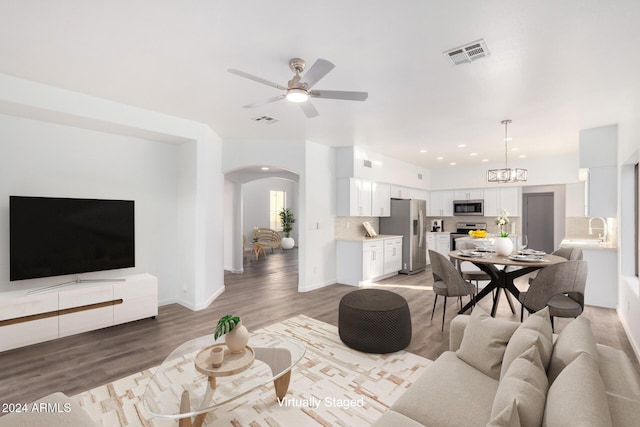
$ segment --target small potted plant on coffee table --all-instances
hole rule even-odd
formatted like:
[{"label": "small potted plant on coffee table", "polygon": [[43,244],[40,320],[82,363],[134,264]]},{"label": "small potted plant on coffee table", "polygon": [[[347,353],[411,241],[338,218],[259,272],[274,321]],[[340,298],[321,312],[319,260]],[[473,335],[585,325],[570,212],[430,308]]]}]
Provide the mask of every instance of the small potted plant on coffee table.
[{"label": "small potted plant on coffee table", "polygon": [[228,314],[221,317],[218,322],[214,334],[214,338],[215,340],[224,335],[225,337],[225,343],[232,353],[239,353],[243,351],[248,342],[249,336],[248,331],[238,316],[233,316],[232,314]]}]

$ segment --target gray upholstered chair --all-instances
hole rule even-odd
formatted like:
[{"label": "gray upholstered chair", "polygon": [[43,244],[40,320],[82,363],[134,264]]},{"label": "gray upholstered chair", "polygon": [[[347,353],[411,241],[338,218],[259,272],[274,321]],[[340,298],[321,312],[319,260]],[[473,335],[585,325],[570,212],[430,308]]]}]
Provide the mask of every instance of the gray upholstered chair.
[{"label": "gray upholstered chair", "polygon": [[[457,260],[457,265],[458,269],[464,280],[471,281],[475,281],[476,287],[480,286],[479,285],[479,281],[490,281],[491,277],[486,273],[480,270],[466,270],[461,267],[466,263],[470,262],[462,260]],[[473,243],[468,241],[456,240],[456,249],[461,250],[474,250],[478,247]]]},{"label": "gray upholstered chair", "polygon": [[584,306],[583,302],[570,297],[575,294],[584,295],[587,275],[587,262],[580,260],[572,260],[551,265],[541,269],[529,288],[527,292],[520,292],[519,299],[522,305],[521,316],[521,321],[523,320],[525,307],[531,313],[548,306],[552,324],[554,317],[576,317],[582,313]]},{"label": "gray upholstered chair", "polygon": [[475,286],[464,280],[458,271],[448,259],[439,253],[432,250],[429,250],[434,281],[433,290],[435,294],[431,320],[433,319],[438,295],[444,296],[442,327],[442,332],[444,329],[444,322],[446,311],[446,303],[447,297],[459,297],[460,301],[462,296],[469,296],[472,301],[475,293]]},{"label": "gray upholstered chair", "polygon": [[[583,260],[583,253],[581,249],[576,247],[567,247],[565,248],[560,248],[551,253],[553,255],[559,256],[569,260]],[[584,293],[575,292],[568,295],[576,301],[578,301],[581,306],[584,307]],[[531,284],[537,275],[539,270],[534,272],[529,275],[529,284]]]}]

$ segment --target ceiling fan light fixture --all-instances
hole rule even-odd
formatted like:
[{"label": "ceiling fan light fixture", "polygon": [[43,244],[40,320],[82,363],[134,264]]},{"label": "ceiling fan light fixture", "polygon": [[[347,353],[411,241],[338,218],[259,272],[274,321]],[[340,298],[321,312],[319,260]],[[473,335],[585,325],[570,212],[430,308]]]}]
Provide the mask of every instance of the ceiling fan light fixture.
[{"label": "ceiling fan light fixture", "polygon": [[293,88],[288,90],[286,95],[286,99],[291,102],[298,103],[306,102],[309,98],[309,95],[307,91],[303,89],[297,88]]}]

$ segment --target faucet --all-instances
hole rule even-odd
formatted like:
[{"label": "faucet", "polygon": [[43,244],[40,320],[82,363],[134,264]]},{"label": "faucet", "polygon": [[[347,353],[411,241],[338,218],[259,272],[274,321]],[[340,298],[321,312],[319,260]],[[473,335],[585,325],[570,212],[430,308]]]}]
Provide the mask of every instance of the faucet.
[{"label": "faucet", "polygon": [[593,231],[592,222],[595,219],[602,221],[603,227],[599,228],[600,227],[596,228],[599,229],[603,231],[603,233],[602,234],[598,233],[598,238],[602,241],[606,241],[607,231],[607,224],[605,219],[601,217],[592,217],[590,218],[589,219],[589,229],[588,231],[589,235],[593,235]]}]

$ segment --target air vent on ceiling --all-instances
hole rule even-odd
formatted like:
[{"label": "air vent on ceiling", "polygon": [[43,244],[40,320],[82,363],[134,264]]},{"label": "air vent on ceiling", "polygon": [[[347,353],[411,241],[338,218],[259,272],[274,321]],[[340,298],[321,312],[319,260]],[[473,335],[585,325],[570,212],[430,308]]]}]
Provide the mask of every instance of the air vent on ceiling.
[{"label": "air vent on ceiling", "polygon": [[372,161],[368,160],[364,160],[363,163],[364,167],[371,168],[372,168]]},{"label": "air vent on ceiling", "polygon": [[471,62],[477,59],[488,56],[490,54],[484,40],[481,39],[444,52],[451,60],[456,65],[458,65]]},{"label": "air vent on ceiling", "polygon": [[278,121],[279,120],[272,117],[266,116],[258,116],[260,117],[255,117],[251,120],[258,122],[260,122],[268,124],[272,124]]},{"label": "air vent on ceiling", "polygon": [[417,174],[418,180],[422,180],[423,179],[423,175],[420,173]]}]

